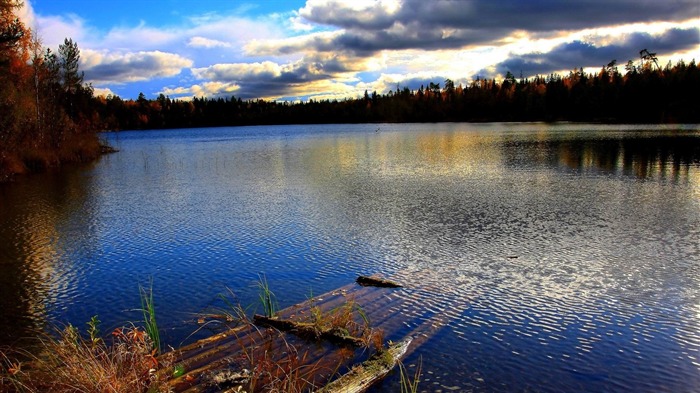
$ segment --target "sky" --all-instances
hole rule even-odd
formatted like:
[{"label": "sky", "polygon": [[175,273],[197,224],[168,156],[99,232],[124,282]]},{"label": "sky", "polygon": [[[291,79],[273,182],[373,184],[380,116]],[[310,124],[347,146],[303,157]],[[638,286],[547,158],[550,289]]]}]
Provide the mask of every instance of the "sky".
[{"label": "sky", "polygon": [[621,72],[629,59],[638,62],[641,49],[656,53],[662,66],[670,62],[700,60],[700,0],[689,0],[350,0],[237,1],[233,0],[26,0],[21,19],[38,34],[44,46],[54,49],[68,37],[76,41],[81,51],[81,70],[98,95],[114,94],[126,99],[136,99],[140,93],[151,99],[161,94],[183,100],[195,97],[229,97],[274,100],[342,99],[361,97],[365,91],[383,93],[406,87],[414,90],[431,82],[443,84],[446,78],[465,85],[477,78],[501,78],[509,71],[517,77],[566,73],[580,67],[592,73],[615,59]]}]

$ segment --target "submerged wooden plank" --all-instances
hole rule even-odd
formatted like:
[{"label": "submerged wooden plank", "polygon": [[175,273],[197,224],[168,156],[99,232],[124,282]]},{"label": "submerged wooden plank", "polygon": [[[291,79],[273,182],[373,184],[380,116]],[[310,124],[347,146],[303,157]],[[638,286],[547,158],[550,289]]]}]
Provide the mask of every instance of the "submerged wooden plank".
[{"label": "submerged wooden plank", "polygon": [[[310,325],[316,312],[333,312],[350,303],[354,304],[353,311],[356,322],[370,321],[371,328],[384,331],[392,338],[405,337],[406,329],[397,330],[403,318],[401,311],[412,290],[395,297],[390,289],[398,286],[363,286],[359,282],[353,283],[281,310],[275,319],[265,324],[274,328],[260,328],[248,321],[239,326],[193,343],[167,354],[170,360],[169,364],[179,365],[185,371],[170,381],[169,385],[173,392],[207,392],[220,391],[214,382],[217,375],[235,375],[247,366],[244,359],[254,359],[261,353],[266,362],[287,362],[290,351],[299,355],[302,360],[299,366],[313,371],[305,378],[316,386],[325,384],[338,369],[352,366],[353,361],[365,356],[355,350],[359,339],[353,338],[352,343],[345,343],[332,340],[324,342],[317,340],[321,334],[312,334],[304,340],[304,333],[297,338],[280,331],[285,329],[278,323],[289,324],[297,333],[304,324]],[[405,354],[409,345],[409,339],[397,359]],[[376,378],[382,378],[391,368]],[[259,324],[262,318],[256,317]],[[171,371],[161,370],[164,374]]]}]

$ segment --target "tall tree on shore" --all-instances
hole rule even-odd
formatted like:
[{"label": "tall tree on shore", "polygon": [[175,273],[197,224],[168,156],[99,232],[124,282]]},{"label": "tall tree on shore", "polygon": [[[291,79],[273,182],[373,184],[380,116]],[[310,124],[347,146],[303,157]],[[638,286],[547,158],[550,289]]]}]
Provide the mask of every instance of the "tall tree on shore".
[{"label": "tall tree on shore", "polygon": [[79,71],[80,52],[77,44],[71,38],[66,38],[63,44],[59,45],[58,55],[60,59],[60,65],[62,86],[67,93],[74,94],[82,87],[84,77],[84,73]]}]

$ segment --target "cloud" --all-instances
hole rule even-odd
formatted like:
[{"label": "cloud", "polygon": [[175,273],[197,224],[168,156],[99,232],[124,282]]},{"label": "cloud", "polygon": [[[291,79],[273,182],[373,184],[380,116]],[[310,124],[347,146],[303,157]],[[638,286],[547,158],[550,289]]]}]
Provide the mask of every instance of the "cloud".
[{"label": "cloud", "polygon": [[191,38],[190,39],[187,45],[191,47],[202,48],[213,48],[220,47],[227,48],[232,46],[230,43],[208,38],[196,36]]},{"label": "cloud", "polygon": [[656,0],[619,0],[611,2],[584,0],[572,0],[564,2],[557,0],[529,0],[526,4],[521,0],[503,0],[496,2],[490,0],[442,1],[406,0],[401,2],[395,1],[356,1],[348,2],[337,0],[309,0],[304,8],[299,11],[301,16],[316,23],[337,26],[345,29],[378,30],[387,29],[397,23],[407,25],[414,23],[433,28],[450,28],[491,29],[495,26],[510,30],[544,31],[557,30],[567,30],[659,20],[684,20],[698,12],[696,0],[683,0],[670,2],[660,2]]},{"label": "cloud", "polygon": [[65,38],[71,38],[74,42],[78,42],[83,47],[87,37],[92,35],[92,30],[85,24],[84,20],[76,15],[71,14],[66,16],[35,16],[38,28],[38,34],[41,39],[43,46],[56,50],[60,44],[63,44]]},{"label": "cloud", "polygon": [[692,28],[682,29],[674,28],[657,35],[639,32],[623,35],[608,45],[598,45],[594,42],[589,42],[578,40],[558,45],[548,52],[517,55],[495,65],[492,70],[484,69],[479,73],[483,76],[494,76],[498,74],[502,75],[509,71],[515,74],[521,72],[527,76],[547,74],[576,67],[601,67],[613,60],[617,60],[619,64],[625,64],[629,59],[637,60],[639,56],[639,50],[647,48],[653,52],[675,52],[691,49],[700,45],[700,28]]},{"label": "cloud", "polygon": [[193,75],[199,79],[205,79],[225,81],[245,81],[261,79],[269,79],[281,76],[281,67],[276,63],[269,61],[260,63],[218,64],[203,68],[196,68],[192,69]]},{"label": "cloud", "polygon": [[36,25],[36,17],[32,6],[30,0],[25,0],[21,5],[17,11],[16,15],[25,26],[34,29]]},{"label": "cloud", "polygon": [[240,89],[239,85],[233,83],[211,82],[206,82],[201,84],[196,84],[189,87],[182,87],[166,88],[159,92],[167,96],[177,97],[181,99],[186,98],[208,96],[206,97],[225,96],[230,96],[235,93]]},{"label": "cloud", "polygon": [[[396,1],[361,1],[345,2],[337,0],[309,0],[304,8],[299,10],[299,15],[312,23],[336,27],[342,30],[328,40],[307,40],[306,44],[320,51],[337,50],[350,51],[361,54],[384,50],[461,48],[472,45],[495,44],[507,39],[519,31],[533,33],[557,33],[586,28],[662,20],[681,21],[697,15],[697,0],[683,0],[671,2],[660,2],[656,0],[619,0],[612,2],[593,2],[589,0],[560,1],[556,0],[507,0],[495,2],[491,0],[445,1],[406,0],[400,3]],[[282,50],[291,50],[291,46],[281,46]]]},{"label": "cloud", "polygon": [[110,88],[106,88],[94,87],[93,90],[94,96],[108,97],[109,96],[117,96]]},{"label": "cloud", "polygon": [[155,51],[125,52],[127,53],[89,50],[81,50],[81,68],[85,71],[85,80],[96,84],[113,83],[122,83],[148,80],[153,78],[174,76],[179,74],[184,68],[192,67],[193,61],[177,54]]},{"label": "cloud", "polygon": [[299,15],[307,20],[322,24],[337,26],[343,28],[351,28],[375,30],[390,27],[398,17],[397,12],[400,8],[400,2],[395,0],[361,1],[363,0],[350,2],[334,0],[308,0],[305,6],[299,10]]},{"label": "cloud", "polygon": [[[217,64],[207,67],[193,68],[192,73],[195,78],[203,80],[215,81],[240,86],[237,94],[243,98],[272,97],[277,98],[296,94],[301,90],[331,86],[336,91],[342,90],[338,86],[349,80],[355,80],[354,74],[365,69],[366,59],[345,56],[341,54],[317,53],[307,55],[296,61],[283,64],[269,61],[250,63],[239,63]],[[323,81],[329,83],[324,86]],[[311,86],[302,88],[302,85]]]}]

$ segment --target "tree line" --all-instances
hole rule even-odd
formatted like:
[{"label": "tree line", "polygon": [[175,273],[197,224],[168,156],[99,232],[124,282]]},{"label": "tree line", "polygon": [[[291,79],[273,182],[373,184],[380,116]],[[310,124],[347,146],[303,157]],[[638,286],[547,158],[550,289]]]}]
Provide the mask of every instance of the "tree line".
[{"label": "tree line", "polygon": [[498,121],[556,121],[654,123],[700,123],[700,72],[694,60],[689,63],[681,61],[660,68],[655,55],[644,50],[638,62],[629,61],[621,73],[614,60],[595,73],[585,73],[581,67],[565,75],[553,74],[528,78],[517,78],[509,71],[502,81],[478,78],[466,86],[457,85],[450,79],[440,82],[430,82],[414,90],[399,87],[385,94],[365,92],[362,97],[342,100],[310,100],[296,103],[265,100],[243,100],[234,96],[215,98],[194,97],[190,100],[172,99],[161,94],[156,99],[148,100],[142,93],[137,100],[123,100],[116,96],[98,97],[97,109],[106,129],[113,130],[279,124],[464,121],[469,122]]},{"label": "tree line", "polygon": [[83,83],[83,73],[79,71],[80,52],[77,44],[70,39],[66,39],[56,52],[43,48],[37,36],[16,17],[16,11],[22,4],[16,0],[0,0],[0,182],[13,174],[41,170],[67,162],[87,161],[96,158],[102,150],[96,132],[105,124],[99,119],[92,87]]}]

